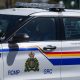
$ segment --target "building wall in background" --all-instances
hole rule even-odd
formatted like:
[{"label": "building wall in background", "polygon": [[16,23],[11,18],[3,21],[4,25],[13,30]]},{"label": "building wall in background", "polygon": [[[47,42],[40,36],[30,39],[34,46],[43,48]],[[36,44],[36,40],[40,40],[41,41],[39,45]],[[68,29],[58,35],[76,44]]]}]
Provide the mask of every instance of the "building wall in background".
[{"label": "building wall in background", "polygon": [[0,8],[6,7],[5,6],[5,2],[4,4],[5,0],[0,0]]},{"label": "building wall in background", "polygon": [[17,2],[31,2],[42,3],[40,2],[49,3],[56,3],[60,0],[0,0],[0,7],[6,7],[4,8],[15,6],[13,5]]}]

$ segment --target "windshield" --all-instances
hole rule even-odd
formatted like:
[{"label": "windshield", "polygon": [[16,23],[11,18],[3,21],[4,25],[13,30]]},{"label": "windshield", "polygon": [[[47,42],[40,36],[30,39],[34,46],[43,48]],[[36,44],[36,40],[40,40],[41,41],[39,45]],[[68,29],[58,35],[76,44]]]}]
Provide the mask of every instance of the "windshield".
[{"label": "windshield", "polygon": [[0,13],[0,37],[5,36],[3,37],[7,38],[17,29],[19,24],[25,19],[27,18],[25,16],[21,16],[11,15],[1,15]]}]

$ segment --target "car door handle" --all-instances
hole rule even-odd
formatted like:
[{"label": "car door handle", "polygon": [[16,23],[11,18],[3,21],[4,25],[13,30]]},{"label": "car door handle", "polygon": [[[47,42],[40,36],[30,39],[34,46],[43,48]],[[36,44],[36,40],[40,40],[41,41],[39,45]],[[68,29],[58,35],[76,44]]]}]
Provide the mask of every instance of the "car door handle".
[{"label": "car door handle", "polygon": [[47,51],[51,51],[56,49],[56,46],[49,45],[45,47],[43,47],[43,50]]}]

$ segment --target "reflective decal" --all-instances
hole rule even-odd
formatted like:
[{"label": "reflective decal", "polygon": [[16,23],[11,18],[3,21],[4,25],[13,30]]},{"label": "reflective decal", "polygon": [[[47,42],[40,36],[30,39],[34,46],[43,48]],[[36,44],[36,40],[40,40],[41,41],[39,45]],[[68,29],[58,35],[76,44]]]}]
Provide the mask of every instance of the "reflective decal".
[{"label": "reflective decal", "polygon": [[39,71],[39,63],[37,58],[35,58],[35,54],[32,52],[30,52],[29,55],[30,58],[27,59],[25,65],[25,71],[24,69],[25,72],[34,71]]},{"label": "reflective decal", "polygon": [[20,72],[20,70],[8,70],[8,75],[18,75]]},{"label": "reflective decal", "polygon": [[44,69],[44,74],[52,74],[53,70],[52,72],[52,69]]},{"label": "reflective decal", "polygon": [[[47,60],[49,60],[55,66],[55,65],[80,65],[80,58],[79,57],[80,57],[80,51],[70,51],[70,52],[44,52],[41,48],[35,46],[35,47],[29,47],[29,48],[19,48],[20,49],[12,48],[12,49],[3,49],[3,50],[0,50],[0,52],[6,52],[6,51],[38,51],[47,58]],[[11,58],[11,57],[9,57],[9,54],[8,57],[7,57],[8,59],[11,58],[11,60],[14,60],[15,58],[17,56],[15,55],[14,59]],[[12,54],[10,54],[10,55],[12,55],[17,53],[12,53]],[[9,66],[11,65],[8,63]],[[8,62],[10,61],[9,59]],[[29,66],[30,64],[28,64]],[[58,57],[56,58],[56,57]],[[9,58],[8,57],[9,57]],[[55,58],[54,58],[55,57]],[[13,61],[14,62],[14,61]]]}]

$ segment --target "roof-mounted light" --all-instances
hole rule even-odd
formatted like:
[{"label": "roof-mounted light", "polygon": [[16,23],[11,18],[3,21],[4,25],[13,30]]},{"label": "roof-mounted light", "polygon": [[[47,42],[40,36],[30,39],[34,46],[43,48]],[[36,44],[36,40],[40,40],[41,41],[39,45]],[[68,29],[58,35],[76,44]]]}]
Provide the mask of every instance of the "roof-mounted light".
[{"label": "roof-mounted light", "polygon": [[27,3],[21,2],[17,2],[16,5],[16,7],[21,8],[36,8],[45,9],[49,9],[51,11],[57,11],[55,10],[59,11],[58,10],[60,11],[64,9],[66,7],[64,5],[58,4],[54,4],[42,3]]}]

